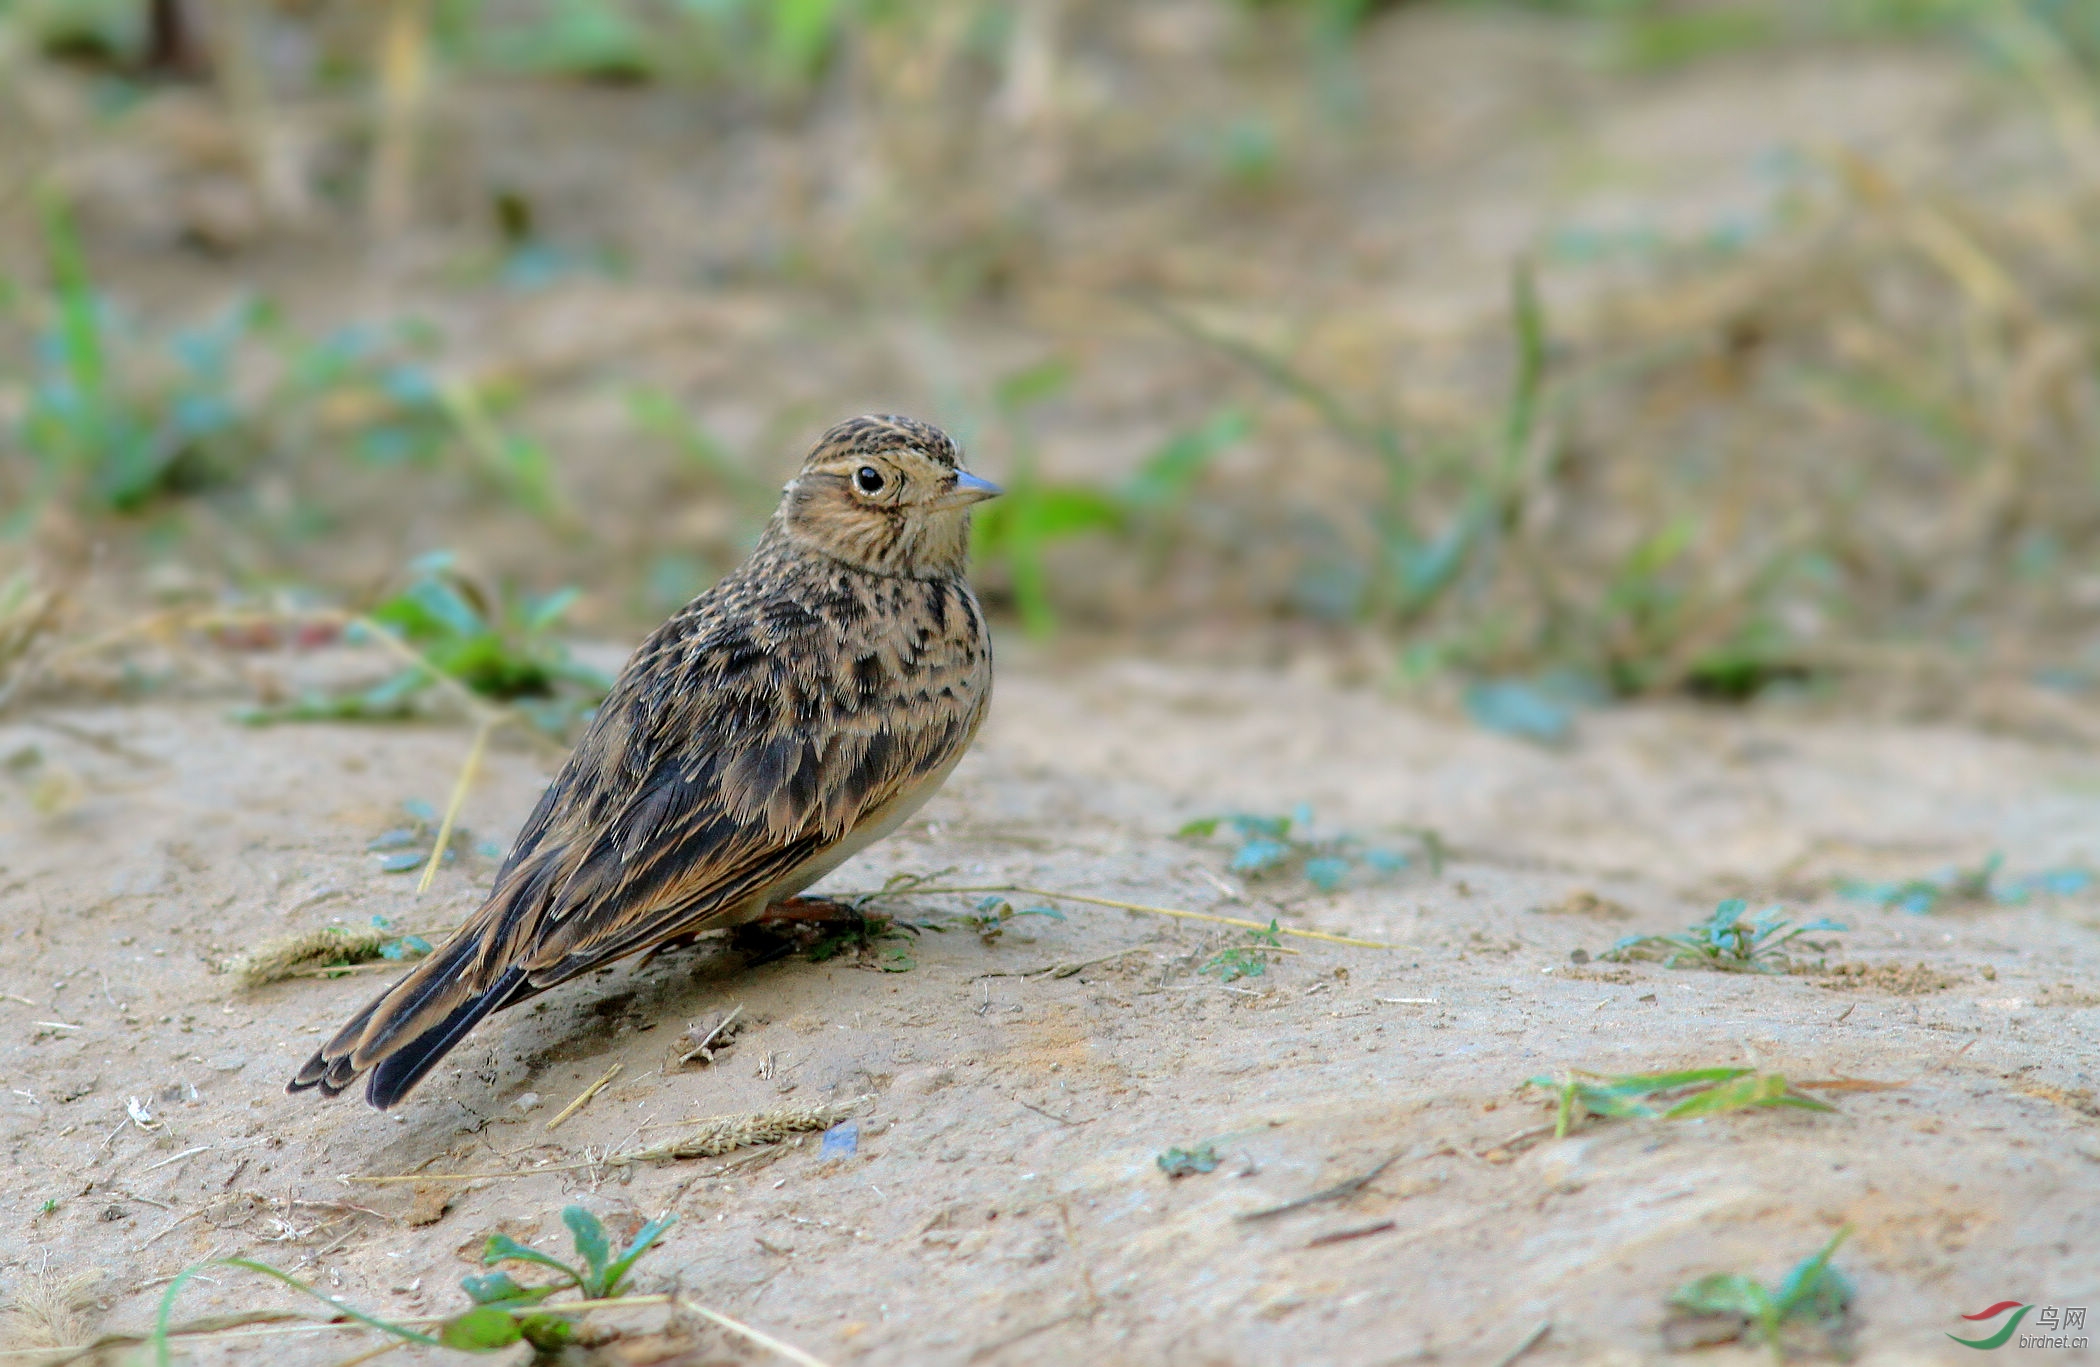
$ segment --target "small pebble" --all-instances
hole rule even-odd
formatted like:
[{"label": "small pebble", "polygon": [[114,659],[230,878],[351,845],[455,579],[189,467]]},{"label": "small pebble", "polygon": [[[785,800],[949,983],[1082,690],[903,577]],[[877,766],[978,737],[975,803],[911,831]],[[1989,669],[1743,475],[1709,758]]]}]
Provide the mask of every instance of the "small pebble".
[{"label": "small pebble", "polygon": [[542,1100],[539,1093],[528,1091],[517,1097],[512,1104],[520,1113],[528,1113],[542,1105]]},{"label": "small pebble", "polygon": [[860,1130],[857,1121],[848,1120],[832,1127],[823,1133],[820,1158],[827,1159],[852,1157],[856,1154]]}]

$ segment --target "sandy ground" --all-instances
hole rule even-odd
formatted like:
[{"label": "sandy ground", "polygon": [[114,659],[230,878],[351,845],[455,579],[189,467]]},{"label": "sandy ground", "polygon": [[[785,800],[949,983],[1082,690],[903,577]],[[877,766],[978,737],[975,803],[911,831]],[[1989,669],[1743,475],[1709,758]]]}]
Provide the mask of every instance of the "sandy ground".
[{"label": "sandy ground", "polygon": [[[294,1065],[378,985],[371,973],[240,991],[215,966],[241,944],[327,923],[446,927],[471,907],[492,865],[467,858],[420,900],[365,849],[411,797],[442,804],[467,740],[447,727],[242,729],[217,701],[27,711],[0,728],[13,779],[0,788],[0,1124],[5,1130],[6,1277],[17,1293],[100,1271],[89,1323],[142,1326],[169,1275],[204,1256],[255,1255],[387,1314],[452,1310],[483,1238],[497,1227],[553,1248],[561,1206],[581,1201],[617,1225],[668,1210],[679,1218],[637,1289],[674,1287],[837,1364],[1495,1362],[1549,1320],[1527,1363],[1659,1360],[1666,1293],[1707,1271],[1777,1275],[1849,1221],[1862,1362],[1967,1362],[1958,1316],[2004,1299],[2078,1307],[2100,1301],[2100,908],[2086,898],[1920,916],[1815,898],[1835,874],[1912,874],[2002,850],[2012,870],[2100,861],[2100,763],[2087,754],[2005,738],[1788,713],[1651,708],[1588,716],[1573,747],[1549,753],[1315,677],[1009,659],[985,737],[920,819],[831,880],[866,889],[903,870],[1096,893],[1392,942],[1390,951],[1300,941],[1265,975],[1225,984],[1194,970],[1239,931],[1085,906],[1016,922],[996,945],[961,930],[917,938],[909,971],[879,972],[880,954],[749,967],[721,945],[606,972],[488,1024],[395,1116],[281,1090]],[[1575,1067],[1610,1072],[1725,1064],[1906,1085],[1829,1095],[1838,1114],[1771,1109],[1688,1122],[1597,1121],[1565,1140],[1513,1139],[1549,1114],[1523,1079]],[[1173,838],[1191,815],[1308,804],[1332,830],[1434,826],[1456,852],[1448,867],[1323,895],[1297,879],[1239,888],[1216,848]],[[1848,921],[1829,960],[1908,970],[1840,980],[1572,963],[1631,930],[1679,929],[1737,892]],[[858,1154],[823,1160],[814,1141],[665,1166],[529,1172],[675,1133],[665,1122],[862,1097]],[[465,810],[476,841],[508,837],[554,762],[523,743],[494,751]],[[196,1362],[339,1363],[379,1340],[338,1332],[225,1341]],[[619,1363],[767,1361],[713,1330],[628,1344]],[[676,1067],[679,1036],[740,1004],[751,1026],[713,1066]],[[283,1293],[239,1273],[189,1290],[178,1317],[278,1303]],[[1354,1196],[1255,1223],[1234,1216],[1324,1188],[1400,1155]],[[424,1171],[528,1174],[415,1188],[345,1185],[341,1177]],[[1217,1170],[1170,1181],[1157,1153],[1211,1141]],[[551,1135],[545,1120],[616,1062],[622,1075]],[[968,897],[903,904],[913,919],[956,919]],[[1096,959],[1066,978],[1017,975]]]}]

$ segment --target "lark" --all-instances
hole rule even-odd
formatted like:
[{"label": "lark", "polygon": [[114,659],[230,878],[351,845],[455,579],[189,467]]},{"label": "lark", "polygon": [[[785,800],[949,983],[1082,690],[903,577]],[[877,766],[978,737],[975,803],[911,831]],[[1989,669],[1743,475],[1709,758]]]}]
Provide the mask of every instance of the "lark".
[{"label": "lark", "polygon": [[975,736],[987,710],[993,670],[984,617],[966,579],[970,507],[1000,490],[961,468],[955,444],[938,427],[905,418],[870,415],[841,423],[818,439],[748,560],[662,625],[635,652],[576,748],[531,813],[479,910],[440,948],[356,1015],[300,1069],[288,1088],[338,1094],[367,1074],[366,1099],[382,1111],[397,1104],[486,1016],[611,962],[749,921],[824,912],[803,890],[908,818],[943,784]]}]

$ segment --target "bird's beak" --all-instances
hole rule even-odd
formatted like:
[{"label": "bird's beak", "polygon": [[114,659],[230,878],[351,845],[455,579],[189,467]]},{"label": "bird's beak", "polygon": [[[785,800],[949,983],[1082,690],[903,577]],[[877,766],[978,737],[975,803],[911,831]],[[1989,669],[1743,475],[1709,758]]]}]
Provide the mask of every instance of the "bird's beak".
[{"label": "bird's beak", "polygon": [[943,507],[962,507],[998,496],[1003,492],[999,486],[966,471],[958,470],[954,488],[940,501]]}]

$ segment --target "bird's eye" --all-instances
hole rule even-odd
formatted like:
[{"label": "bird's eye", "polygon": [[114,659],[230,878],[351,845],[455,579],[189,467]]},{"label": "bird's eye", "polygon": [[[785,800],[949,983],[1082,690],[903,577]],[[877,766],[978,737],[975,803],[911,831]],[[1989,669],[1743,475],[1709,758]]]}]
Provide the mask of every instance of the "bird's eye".
[{"label": "bird's eye", "polygon": [[863,493],[872,495],[881,491],[884,486],[884,476],[872,466],[863,466],[856,472],[855,479],[857,486]]}]

